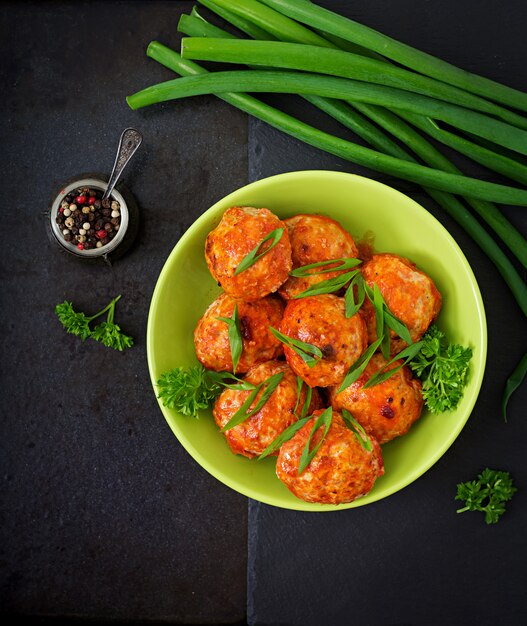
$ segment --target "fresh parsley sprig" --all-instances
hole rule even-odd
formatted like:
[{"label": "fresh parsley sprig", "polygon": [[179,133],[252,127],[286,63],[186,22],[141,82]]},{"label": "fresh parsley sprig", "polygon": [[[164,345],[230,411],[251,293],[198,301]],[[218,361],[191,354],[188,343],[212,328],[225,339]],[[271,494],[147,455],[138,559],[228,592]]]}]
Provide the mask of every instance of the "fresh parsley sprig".
[{"label": "fresh parsley sprig", "polygon": [[[272,231],[252,250],[244,257],[235,270],[234,275],[238,275],[256,263],[261,258],[276,246],[282,237],[285,229],[282,227]],[[272,242],[267,248],[262,249],[264,244],[272,238]]]},{"label": "fresh parsley sprig", "polygon": [[286,346],[295,352],[311,369],[323,356],[321,349],[313,345],[303,341],[289,337],[271,326],[270,329],[274,336]]},{"label": "fresh parsley sprig", "polygon": [[[65,301],[55,307],[55,311],[60,321],[68,333],[74,334],[79,337],[84,341],[88,338],[91,338],[102,343],[106,346],[121,351],[133,345],[133,338],[123,333],[120,328],[114,321],[116,303],[120,300],[121,294],[115,298],[99,312],[89,317],[82,312],[75,311],[70,301]],[[90,323],[104,314],[107,313],[107,317],[106,321],[99,324],[92,330],[90,327]]]},{"label": "fresh parsley sprig", "polygon": [[238,309],[238,305],[236,304],[231,318],[224,317],[220,316],[215,318],[226,323],[228,327],[228,334],[231,356],[233,364],[233,371],[235,374],[243,349],[243,343],[239,319]]},{"label": "fresh parsley sprig", "polygon": [[427,407],[433,414],[455,409],[463,395],[469,365],[472,354],[472,349],[458,344],[448,344],[445,334],[433,324],[422,338],[420,351],[413,357],[409,364],[415,375],[421,379],[423,396]]},{"label": "fresh parsley sprig", "polygon": [[464,501],[466,506],[457,510],[457,514],[468,511],[480,511],[485,513],[485,520],[487,524],[492,524],[497,523],[505,511],[505,503],[510,500],[517,490],[513,485],[513,481],[508,472],[495,470],[487,468],[474,480],[458,484],[455,499]]},{"label": "fresh parsley sprig", "polygon": [[216,397],[220,394],[224,387],[237,390],[253,390],[256,386],[238,378],[230,372],[215,372],[207,370],[200,364],[189,368],[177,367],[166,372],[157,380],[158,396],[166,407],[174,409],[185,415],[197,417],[200,410],[209,408]]}]

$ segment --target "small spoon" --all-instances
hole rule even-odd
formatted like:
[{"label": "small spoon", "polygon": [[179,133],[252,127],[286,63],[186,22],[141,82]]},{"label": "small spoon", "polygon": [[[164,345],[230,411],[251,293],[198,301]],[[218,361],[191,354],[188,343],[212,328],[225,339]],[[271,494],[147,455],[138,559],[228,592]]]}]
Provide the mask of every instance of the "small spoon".
[{"label": "small spoon", "polygon": [[108,184],[101,201],[103,201],[109,198],[124,169],[142,142],[142,135],[138,130],[131,128],[127,128],[122,132],[120,139],[115,161],[111,175]]}]

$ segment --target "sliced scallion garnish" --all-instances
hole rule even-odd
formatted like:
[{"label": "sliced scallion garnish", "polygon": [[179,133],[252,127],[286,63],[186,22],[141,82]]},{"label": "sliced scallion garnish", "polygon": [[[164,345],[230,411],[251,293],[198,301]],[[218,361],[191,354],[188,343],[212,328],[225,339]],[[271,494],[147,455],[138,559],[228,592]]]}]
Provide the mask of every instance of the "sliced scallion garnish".
[{"label": "sliced scallion garnish", "polygon": [[[237,275],[246,270],[253,265],[273,248],[278,244],[284,232],[284,227],[272,231],[252,250],[245,256],[235,270],[234,275]],[[272,243],[265,249],[261,251],[263,245],[272,238]]]},{"label": "sliced scallion garnish", "polygon": [[329,279],[323,280],[310,286],[310,287],[299,294],[295,295],[293,299],[303,298],[309,296],[313,296],[336,292],[342,288],[358,273],[358,269],[354,271],[348,272]]},{"label": "sliced scallion garnish", "polygon": [[[385,381],[396,373],[406,364],[417,355],[423,344],[423,340],[410,345],[404,349],[389,361],[365,383],[363,387],[366,388],[371,387]],[[402,359],[403,359],[403,363],[399,364],[396,368],[390,369],[386,369],[396,361]]]},{"label": "sliced scallion garnish", "polygon": [[324,356],[320,348],[306,342],[292,338],[284,334],[271,326],[270,329],[274,336],[286,346],[295,352],[309,367],[312,367]]},{"label": "sliced scallion garnish", "polygon": [[[298,475],[300,475],[308,466],[316,455],[328,432],[332,421],[332,407],[329,407],[318,416],[314,423],[309,436],[302,453],[299,464]],[[316,431],[324,425],[324,431],[319,441],[311,451],[310,449],[311,441]]]},{"label": "sliced scallion garnish", "polygon": [[225,322],[228,326],[228,335],[233,366],[233,371],[235,374],[243,349],[243,344],[238,313],[238,305],[236,304],[231,318],[223,317],[220,316],[215,319]]},{"label": "sliced scallion garnish", "polygon": [[371,452],[373,448],[371,441],[361,424],[355,420],[349,411],[345,409],[342,409],[341,413],[344,421],[348,427],[353,433],[356,439],[366,451]]},{"label": "sliced scallion garnish", "polygon": [[[317,262],[299,267],[289,272],[289,275],[295,277],[306,277],[337,271],[342,271],[354,268],[361,263],[361,259],[351,258],[337,258],[339,259],[334,259]],[[333,266],[328,268],[319,270],[318,269],[328,265],[332,265]],[[311,271],[309,270],[317,269],[318,271]],[[338,264],[335,266],[332,264]]]},{"label": "sliced scallion garnish", "polygon": [[[344,297],[345,303],[345,312],[346,318],[351,318],[357,313],[364,303],[365,297],[365,293],[364,280],[361,272],[357,272],[347,289]],[[357,291],[357,297],[355,297],[355,287]]]},{"label": "sliced scallion garnish", "polygon": [[307,416],[295,422],[288,427],[265,449],[258,458],[258,460],[261,460],[269,455],[273,453],[281,447],[284,443],[292,438],[311,418],[311,416]]},{"label": "sliced scallion garnish", "polygon": [[[254,388],[245,401],[232,417],[223,427],[220,431],[224,432],[238,425],[255,414],[262,409],[284,376],[284,371],[274,374]],[[254,408],[249,410],[251,406],[258,394],[262,389],[264,390],[259,400]]]},{"label": "sliced scallion garnish", "polygon": [[365,351],[350,368],[336,394],[340,393],[348,387],[360,377],[366,368],[370,360],[375,352],[381,344],[382,338],[380,338],[370,345]]}]

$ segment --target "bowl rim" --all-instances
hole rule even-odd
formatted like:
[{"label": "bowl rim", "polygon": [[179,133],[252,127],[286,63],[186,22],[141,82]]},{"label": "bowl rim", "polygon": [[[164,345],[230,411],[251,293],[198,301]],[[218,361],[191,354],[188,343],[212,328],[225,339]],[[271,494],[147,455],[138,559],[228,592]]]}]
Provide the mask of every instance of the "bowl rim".
[{"label": "bowl rim", "polygon": [[[247,184],[221,198],[199,216],[182,235],[166,259],[159,275],[153,293],[148,315],[146,339],[148,368],[152,385],[157,401],[165,419],[177,439],[194,460],[219,481],[241,494],[257,501],[280,508],[310,512],[340,511],[371,504],[394,494],[411,484],[430,469],[446,453],[468,421],[480,392],[486,366],[487,352],[487,323],[483,301],[477,280],[465,255],[453,237],[437,218],[430,213],[427,209],[405,194],[377,180],[355,174],[330,170],[301,170],[273,175]],[[416,211],[425,213],[425,219],[430,220],[443,231],[445,237],[456,252],[470,279],[477,308],[480,344],[477,348],[481,355],[479,360],[480,366],[473,374],[478,379],[467,400],[466,417],[458,422],[443,443],[430,458],[427,463],[420,466],[402,478],[386,493],[373,494],[366,503],[360,498],[350,503],[338,505],[320,504],[319,508],[313,509],[313,504],[299,499],[285,506],[277,503],[256,491],[239,484],[210,463],[205,455],[189,441],[170,413],[173,409],[167,409],[157,395],[154,368],[154,341],[153,320],[159,303],[164,282],[174,258],[185,244],[201,226],[205,222],[222,206],[235,206],[234,198],[242,191],[255,190],[271,181],[300,180],[315,176],[328,179],[339,178],[354,179],[372,187],[386,189],[393,193],[401,196],[413,206]]]}]

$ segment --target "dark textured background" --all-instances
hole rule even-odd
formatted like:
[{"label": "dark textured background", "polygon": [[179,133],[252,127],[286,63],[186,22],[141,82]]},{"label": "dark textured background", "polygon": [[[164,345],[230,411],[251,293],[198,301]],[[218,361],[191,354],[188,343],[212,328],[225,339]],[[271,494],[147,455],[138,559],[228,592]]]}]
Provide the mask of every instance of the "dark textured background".
[{"label": "dark textured background", "polygon": [[[413,185],[372,173],[299,144],[212,98],[196,98],[132,113],[123,96],[171,75],[143,55],[152,37],[177,47],[175,30],[179,13],[190,9],[191,2],[48,2],[1,5],[0,72],[4,89],[0,121],[3,235],[0,253],[2,288],[0,575],[0,615],[13,617],[36,616],[178,623],[233,623],[245,620],[248,571],[247,610],[250,624],[461,624],[520,623],[527,614],[522,585],[527,511],[525,388],[512,400],[509,425],[499,418],[499,399],[506,376],[525,350],[525,325],[516,304],[491,263],[461,229]],[[199,214],[223,195],[248,182],[277,172],[326,168],[371,175],[410,194],[439,218],[458,241],[475,271],[485,302],[489,327],[488,366],[480,398],[468,424],[452,448],[426,475],[398,494],[367,507],[323,515],[286,512],[250,501],[247,533],[247,500],[212,478],[193,461],[174,438],[157,407],[148,377],[144,339],[149,302],[159,270],[178,238]],[[327,0],[324,4],[455,63],[522,89],[526,84],[523,3],[517,0],[500,3],[400,0],[396,2]],[[62,182],[79,173],[110,170],[120,131],[129,124],[140,128],[146,139],[123,177],[141,205],[142,223],[134,248],[113,266],[87,265],[61,253],[45,236],[45,211]],[[123,355],[64,334],[54,315],[53,306],[67,297],[83,310],[96,311],[117,293],[123,293],[116,319],[136,340],[136,346]],[[475,476],[486,465],[511,471],[520,489],[499,526],[487,527],[479,514],[455,515],[455,484]],[[326,122],[292,98],[280,98],[290,110],[325,126]],[[525,229],[524,208],[505,209],[513,221]],[[325,127],[347,136],[336,124]]]}]

